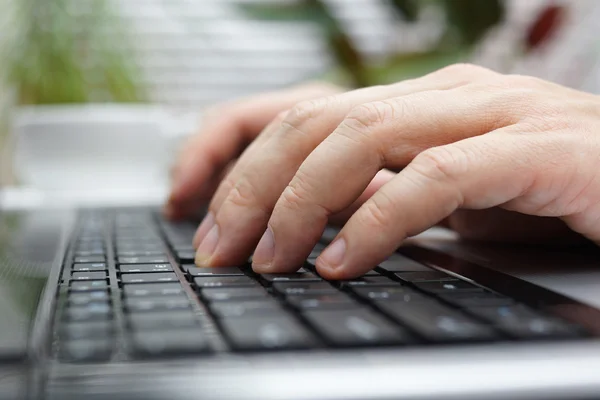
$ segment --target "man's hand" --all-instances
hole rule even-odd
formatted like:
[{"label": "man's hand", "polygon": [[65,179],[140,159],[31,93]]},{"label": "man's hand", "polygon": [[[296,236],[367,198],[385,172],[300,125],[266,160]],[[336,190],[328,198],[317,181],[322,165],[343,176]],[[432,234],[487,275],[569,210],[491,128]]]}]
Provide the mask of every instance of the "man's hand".
[{"label": "man's hand", "polygon": [[[406,237],[419,233],[450,216],[451,226],[457,211],[497,208],[542,217],[559,217],[548,224],[547,230],[562,231],[566,226],[592,240],[600,243],[600,180],[595,177],[600,158],[600,100],[596,96],[579,92],[533,78],[501,75],[475,66],[455,65],[418,79],[303,101],[278,114],[233,167],[216,191],[209,208],[210,212],[196,234],[197,262],[202,265],[233,265],[244,262],[254,249],[254,269],[260,272],[282,272],[295,270],[309,253],[331,217],[349,218],[343,229],[317,261],[318,272],[326,278],[340,279],[358,276],[372,268],[395,250]],[[188,162],[212,166],[187,170],[196,186],[189,193],[209,193],[199,189],[210,184],[209,178],[236,156],[240,144],[239,133],[228,138],[212,136],[213,143],[224,141],[218,156],[206,157],[209,151],[198,148],[187,156]],[[400,170],[397,176],[386,169]]]}]

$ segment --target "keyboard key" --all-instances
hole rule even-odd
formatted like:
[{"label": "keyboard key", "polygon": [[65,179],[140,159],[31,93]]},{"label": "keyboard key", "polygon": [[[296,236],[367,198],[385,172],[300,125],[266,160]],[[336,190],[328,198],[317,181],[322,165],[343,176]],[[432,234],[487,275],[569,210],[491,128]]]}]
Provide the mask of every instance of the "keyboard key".
[{"label": "keyboard key", "polygon": [[343,287],[351,287],[349,288],[360,286],[370,286],[368,287],[377,286],[384,286],[397,285],[401,287],[402,283],[393,280],[387,277],[383,276],[368,276],[357,279],[346,281],[341,281],[340,284]]},{"label": "keyboard key", "polygon": [[112,318],[112,312],[109,302],[102,303],[98,302],[99,303],[91,303],[85,306],[75,306],[66,308],[64,315],[65,319],[72,322],[81,322],[97,320],[107,320]]},{"label": "keyboard key", "polygon": [[273,283],[273,288],[278,292],[286,296],[295,295],[309,295],[332,294],[340,292],[328,283],[323,281],[319,282],[299,282],[277,282]]},{"label": "keyboard key", "polygon": [[107,277],[105,270],[100,272],[96,271],[97,272],[74,272],[72,275],[71,279],[76,280],[95,280],[106,279]]},{"label": "keyboard key", "polygon": [[88,250],[82,251],[84,250],[75,251],[74,254],[77,257],[83,257],[100,256],[104,256],[105,254],[105,250],[103,249],[96,249],[94,250]]},{"label": "keyboard key", "polygon": [[190,308],[190,300],[184,295],[177,296],[139,296],[127,297],[125,300],[125,306],[129,312],[161,311],[176,310],[184,310]]},{"label": "keyboard key", "polygon": [[72,270],[74,271],[81,272],[104,271],[107,269],[106,263],[90,263],[86,264],[73,264]]},{"label": "keyboard key", "polygon": [[126,296],[139,296],[162,295],[176,295],[183,294],[184,290],[180,283],[150,283],[148,284],[130,284],[124,285],[123,289]]},{"label": "keyboard key", "polygon": [[444,281],[414,282],[414,285],[420,289],[429,293],[437,294],[458,293],[463,293],[484,292],[484,290],[480,287],[464,281],[458,280],[446,280]]},{"label": "keyboard key", "polygon": [[295,272],[297,273],[279,274],[264,274],[260,275],[263,279],[269,282],[288,281],[320,281],[323,279],[315,274],[311,272]]},{"label": "keyboard key", "polygon": [[130,257],[151,256],[164,256],[165,254],[163,250],[142,250],[138,251],[132,250],[122,250],[124,251],[119,251],[117,252],[118,256],[125,257]]},{"label": "keyboard key", "polygon": [[409,336],[404,330],[388,321],[373,310],[364,307],[352,310],[319,310],[307,311],[303,315],[316,330],[323,335],[328,343],[334,346],[351,346],[397,344],[405,343],[409,341]]},{"label": "keyboard key", "polygon": [[178,277],[172,272],[165,272],[163,273],[130,273],[121,275],[121,281],[125,284],[131,284],[135,283],[137,284],[148,283],[171,282],[179,282]]},{"label": "keyboard key", "polygon": [[254,300],[239,302],[216,302],[211,304],[210,308],[215,315],[220,318],[243,317],[258,315],[270,315],[276,312],[282,311],[281,305],[274,299],[266,299],[264,300]]},{"label": "keyboard key", "polygon": [[220,287],[232,287],[257,286],[259,283],[247,276],[225,276],[223,277],[198,277],[194,278],[194,282],[199,288]]},{"label": "keyboard key", "polygon": [[118,264],[160,264],[169,262],[167,257],[163,256],[146,256],[130,257],[126,257],[118,256]]},{"label": "keyboard key", "polygon": [[165,272],[172,272],[173,270],[170,264],[132,264],[130,265],[120,265],[119,269],[121,273],[144,273]]},{"label": "keyboard key", "polygon": [[470,308],[468,311],[496,325],[499,329],[513,337],[520,338],[570,337],[578,336],[580,331],[567,323],[559,320],[555,318],[547,317],[537,313],[533,310],[521,305],[515,305],[513,306],[489,307],[480,307]]},{"label": "keyboard key", "polygon": [[132,313],[128,314],[129,324],[133,330],[153,331],[160,330],[171,330],[181,328],[186,328],[195,327],[200,330],[200,323],[197,318],[191,310],[186,311],[169,311],[146,313]]},{"label": "keyboard key", "polygon": [[94,321],[71,323],[63,323],[60,327],[59,333],[61,337],[61,340],[71,340],[88,339],[105,338],[113,333],[113,325],[112,321],[104,320],[102,321]]},{"label": "keyboard key", "polygon": [[91,291],[89,292],[70,293],[68,297],[68,301],[69,305],[77,306],[88,305],[89,303],[100,302],[109,302],[109,296],[107,291]]},{"label": "keyboard key", "polygon": [[358,303],[347,295],[340,293],[333,294],[328,294],[305,296],[291,296],[287,297],[287,302],[293,306],[301,310],[320,309],[340,309],[357,307]]},{"label": "keyboard key", "polygon": [[483,325],[468,317],[450,308],[435,302],[393,302],[386,301],[382,302],[377,302],[376,305],[393,318],[422,336],[431,341],[441,342],[460,341],[471,341],[488,340],[493,339],[497,336],[491,328]]},{"label": "keyboard key", "polygon": [[105,257],[103,256],[88,256],[86,257],[74,257],[74,263],[101,263],[105,262]]},{"label": "keyboard key", "polygon": [[233,348],[240,350],[261,350],[284,349],[306,348],[312,346],[314,340],[308,331],[294,319],[287,315],[273,317],[267,316],[254,316],[246,318],[231,318],[223,319],[221,325]]},{"label": "keyboard key", "polygon": [[183,251],[176,251],[176,257],[180,263],[193,263],[195,259],[195,251],[181,250]]},{"label": "keyboard key", "polygon": [[434,271],[433,269],[415,261],[402,255],[398,254],[393,254],[384,261],[379,264],[379,268],[380,268],[388,272],[429,272]]},{"label": "keyboard key", "polygon": [[132,334],[132,343],[134,355],[143,358],[195,355],[195,354],[208,352],[210,349],[207,341],[200,330],[193,329],[191,330],[170,330],[150,332],[139,331]]},{"label": "keyboard key", "polygon": [[225,276],[244,276],[243,272],[240,268],[236,267],[224,267],[202,268],[197,267],[194,265],[185,265],[181,267],[189,274],[194,277],[198,277]]},{"label": "keyboard key", "polygon": [[205,288],[200,291],[202,297],[210,302],[217,301],[244,300],[248,300],[267,297],[268,293],[260,285],[255,287],[247,287],[225,288]]},{"label": "keyboard key", "polygon": [[475,307],[494,307],[507,306],[513,304],[515,301],[507,297],[495,294],[490,292],[483,291],[481,292],[452,292],[439,294],[439,297],[455,306],[460,308]]},{"label": "keyboard key", "polygon": [[397,286],[387,287],[383,286],[353,287],[352,291],[359,296],[366,299],[380,301],[384,300],[389,301],[414,302],[421,301],[431,301],[431,298],[424,295],[408,287],[399,285]]},{"label": "keyboard key", "polygon": [[456,278],[450,275],[437,271],[432,271],[428,272],[407,272],[395,273],[395,276],[406,282],[418,282],[437,281],[452,280],[456,280]]},{"label": "keyboard key", "polygon": [[70,291],[90,291],[106,289],[108,288],[108,284],[106,280],[97,280],[95,281],[72,281],[70,287]]},{"label": "keyboard key", "polygon": [[62,361],[75,363],[82,362],[98,362],[107,361],[111,358],[112,346],[111,341],[105,338],[100,338],[98,339],[91,339],[81,340],[65,341],[60,343],[60,357]]}]

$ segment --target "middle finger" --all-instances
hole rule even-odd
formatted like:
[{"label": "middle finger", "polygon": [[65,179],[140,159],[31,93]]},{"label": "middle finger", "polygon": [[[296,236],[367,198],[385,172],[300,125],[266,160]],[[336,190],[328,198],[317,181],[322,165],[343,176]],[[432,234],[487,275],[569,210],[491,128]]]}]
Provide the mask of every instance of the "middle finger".
[{"label": "middle finger", "polygon": [[339,95],[301,103],[291,110],[253,158],[248,161],[243,172],[216,213],[210,246],[199,246],[196,261],[199,265],[208,266],[236,265],[244,262],[252,252],[261,236],[265,231],[271,213],[278,199],[306,157],[335,129],[354,107],[376,100],[433,90],[445,90],[455,88],[477,79],[479,73],[488,77],[491,72],[484,70],[479,70],[468,77],[438,72],[416,80],[406,81],[398,84],[360,89]]}]

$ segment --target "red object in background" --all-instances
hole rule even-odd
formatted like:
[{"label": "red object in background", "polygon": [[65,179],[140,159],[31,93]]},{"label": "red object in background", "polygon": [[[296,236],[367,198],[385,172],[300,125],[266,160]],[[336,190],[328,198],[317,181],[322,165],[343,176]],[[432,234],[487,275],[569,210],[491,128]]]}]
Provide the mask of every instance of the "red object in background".
[{"label": "red object in background", "polygon": [[566,12],[565,8],[563,6],[555,5],[550,5],[543,10],[528,31],[525,44],[528,51],[539,47],[549,40],[560,28],[561,24],[564,19]]}]

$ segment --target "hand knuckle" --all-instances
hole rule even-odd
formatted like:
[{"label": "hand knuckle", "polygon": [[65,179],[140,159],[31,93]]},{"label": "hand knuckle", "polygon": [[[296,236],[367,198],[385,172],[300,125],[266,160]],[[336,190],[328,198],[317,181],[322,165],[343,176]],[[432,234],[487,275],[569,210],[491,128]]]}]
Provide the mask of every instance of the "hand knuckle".
[{"label": "hand knuckle", "polygon": [[456,152],[448,149],[447,146],[430,148],[420,153],[414,160],[412,164],[412,167],[415,172],[429,180],[442,181],[452,180],[458,175],[460,166]]},{"label": "hand knuckle", "polygon": [[362,223],[369,227],[377,227],[386,226],[391,223],[389,214],[387,211],[392,205],[391,199],[384,196],[380,192],[377,196],[373,196],[369,201],[365,203],[361,213],[362,219]]},{"label": "hand knuckle", "polygon": [[330,100],[326,97],[321,99],[316,99],[303,101],[297,104],[288,111],[282,122],[283,128],[292,128],[291,130],[299,132],[304,132],[304,126],[307,122],[319,117],[323,114],[327,107],[327,105]]},{"label": "hand knuckle", "polygon": [[281,197],[282,201],[282,206],[288,209],[293,210],[297,210],[302,209],[305,205],[309,203],[309,198],[307,192],[298,183],[292,182],[286,187]]},{"label": "hand knuckle", "polygon": [[231,203],[237,206],[247,208],[255,206],[259,203],[258,198],[255,187],[247,180],[241,179],[236,183],[231,186],[227,200]]}]

